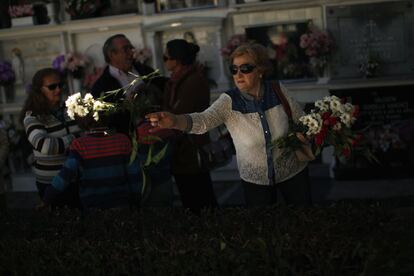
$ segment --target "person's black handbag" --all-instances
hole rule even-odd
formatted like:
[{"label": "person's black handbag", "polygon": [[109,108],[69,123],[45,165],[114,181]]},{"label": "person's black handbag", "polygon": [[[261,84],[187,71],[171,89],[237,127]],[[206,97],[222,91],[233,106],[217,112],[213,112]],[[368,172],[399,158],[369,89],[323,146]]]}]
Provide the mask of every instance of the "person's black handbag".
[{"label": "person's black handbag", "polygon": [[230,163],[235,152],[233,141],[227,129],[223,124],[218,127],[213,129],[208,132],[210,137],[210,142],[206,144],[198,146],[198,160],[201,167],[206,169],[211,170],[224,166]]}]

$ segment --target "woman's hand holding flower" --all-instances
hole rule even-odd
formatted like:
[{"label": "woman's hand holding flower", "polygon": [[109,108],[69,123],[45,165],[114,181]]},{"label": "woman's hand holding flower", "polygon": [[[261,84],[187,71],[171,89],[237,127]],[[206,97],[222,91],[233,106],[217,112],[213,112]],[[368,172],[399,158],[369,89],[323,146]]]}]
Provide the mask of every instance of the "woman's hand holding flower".
[{"label": "woman's hand holding flower", "polygon": [[303,134],[304,133],[296,132],[296,137],[301,141],[303,145],[302,145],[300,150],[296,150],[295,153],[299,161],[311,161],[315,159],[315,156],[313,152],[312,153],[312,148],[310,142]]},{"label": "woman's hand holding flower", "polygon": [[159,129],[164,128],[175,128],[179,129],[177,125],[176,124],[178,120],[177,117],[179,116],[168,112],[154,112],[156,113],[151,113],[146,115],[145,117],[150,123],[153,128],[150,132],[155,132]]}]

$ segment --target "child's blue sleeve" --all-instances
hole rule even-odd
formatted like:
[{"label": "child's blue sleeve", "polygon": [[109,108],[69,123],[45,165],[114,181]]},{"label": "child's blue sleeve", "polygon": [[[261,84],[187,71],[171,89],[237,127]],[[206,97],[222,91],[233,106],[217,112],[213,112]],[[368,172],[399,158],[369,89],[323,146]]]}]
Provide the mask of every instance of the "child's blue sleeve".
[{"label": "child's blue sleeve", "polygon": [[69,186],[72,181],[71,180],[77,179],[79,175],[79,154],[75,151],[70,151],[68,156],[63,166],[57,175],[53,179],[51,185],[46,189],[45,194],[43,200],[48,203],[51,203],[57,195],[65,190]]}]

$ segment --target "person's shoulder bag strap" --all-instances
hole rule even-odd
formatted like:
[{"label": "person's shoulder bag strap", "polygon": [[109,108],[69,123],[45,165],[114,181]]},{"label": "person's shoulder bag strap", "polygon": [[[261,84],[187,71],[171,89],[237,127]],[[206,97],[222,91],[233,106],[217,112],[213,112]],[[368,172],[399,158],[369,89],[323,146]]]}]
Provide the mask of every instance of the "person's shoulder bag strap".
[{"label": "person's shoulder bag strap", "polygon": [[275,92],[283,107],[285,112],[290,120],[291,118],[292,120],[292,112],[289,103],[287,99],[281,90],[279,83],[275,81],[276,82],[272,82],[272,88],[274,92]]},{"label": "person's shoulder bag strap", "polygon": [[[315,159],[315,157],[312,151],[311,145],[308,143],[302,135],[303,139],[300,139],[303,144],[302,149],[295,150],[295,154],[299,161],[303,162],[307,162],[311,161]],[[272,89],[274,90],[278,97],[289,119],[289,121],[292,121],[292,112],[289,103],[287,99],[281,90],[280,86],[278,82],[272,82]]]}]

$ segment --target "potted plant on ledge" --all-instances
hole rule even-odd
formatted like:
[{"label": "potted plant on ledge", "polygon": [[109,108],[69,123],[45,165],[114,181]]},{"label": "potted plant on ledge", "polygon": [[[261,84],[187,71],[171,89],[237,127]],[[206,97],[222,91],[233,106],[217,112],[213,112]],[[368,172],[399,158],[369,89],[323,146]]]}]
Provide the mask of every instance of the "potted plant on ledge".
[{"label": "potted plant on ledge", "polygon": [[376,52],[369,50],[368,52],[361,61],[359,65],[359,70],[361,75],[366,78],[371,78],[376,77],[379,75],[381,67],[381,60],[382,62],[380,55]]},{"label": "potted plant on ledge", "polygon": [[110,2],[107,0],[64,0],[66,12],[71,16],[71,20],[82,19],[97,17],[101,16],[104,9],[110,5]]},{"label": "potted plant on ledge", "polygon": [[14,100],[14,88],[15,76],[16,78],[14,71],[10,62],[6,61],[0,61],[0,101],[1,103],[5,103],[10,102]]},{"label": "potted plant on ledge", "polygon": [[24,26],[33,25],[33,8],[32,4],[22,3],[17,3],[17,4],[9,6],[9,14],[11,19],[12,27]]},{"label": "potted plant on ledge", "polygon": [[300,47],[304,49],[306,54],[309,58],[309,63],[311,68],[315,75],[318,79],[318,83],[326,83],[329,78],[327,74],[326,70],[328,66],[328,62],[332,54],[335,47],[333,40],[328,33],[317,28],[311,23],[309,23],[308,32],[304,34],[300,37]]},{"label": "potted plant on ledge", "polygon": [[150,15],[154,14],[156,9],[155,8],[155,0],[142,0],[141,5],[141,11],[143,15]]}]

